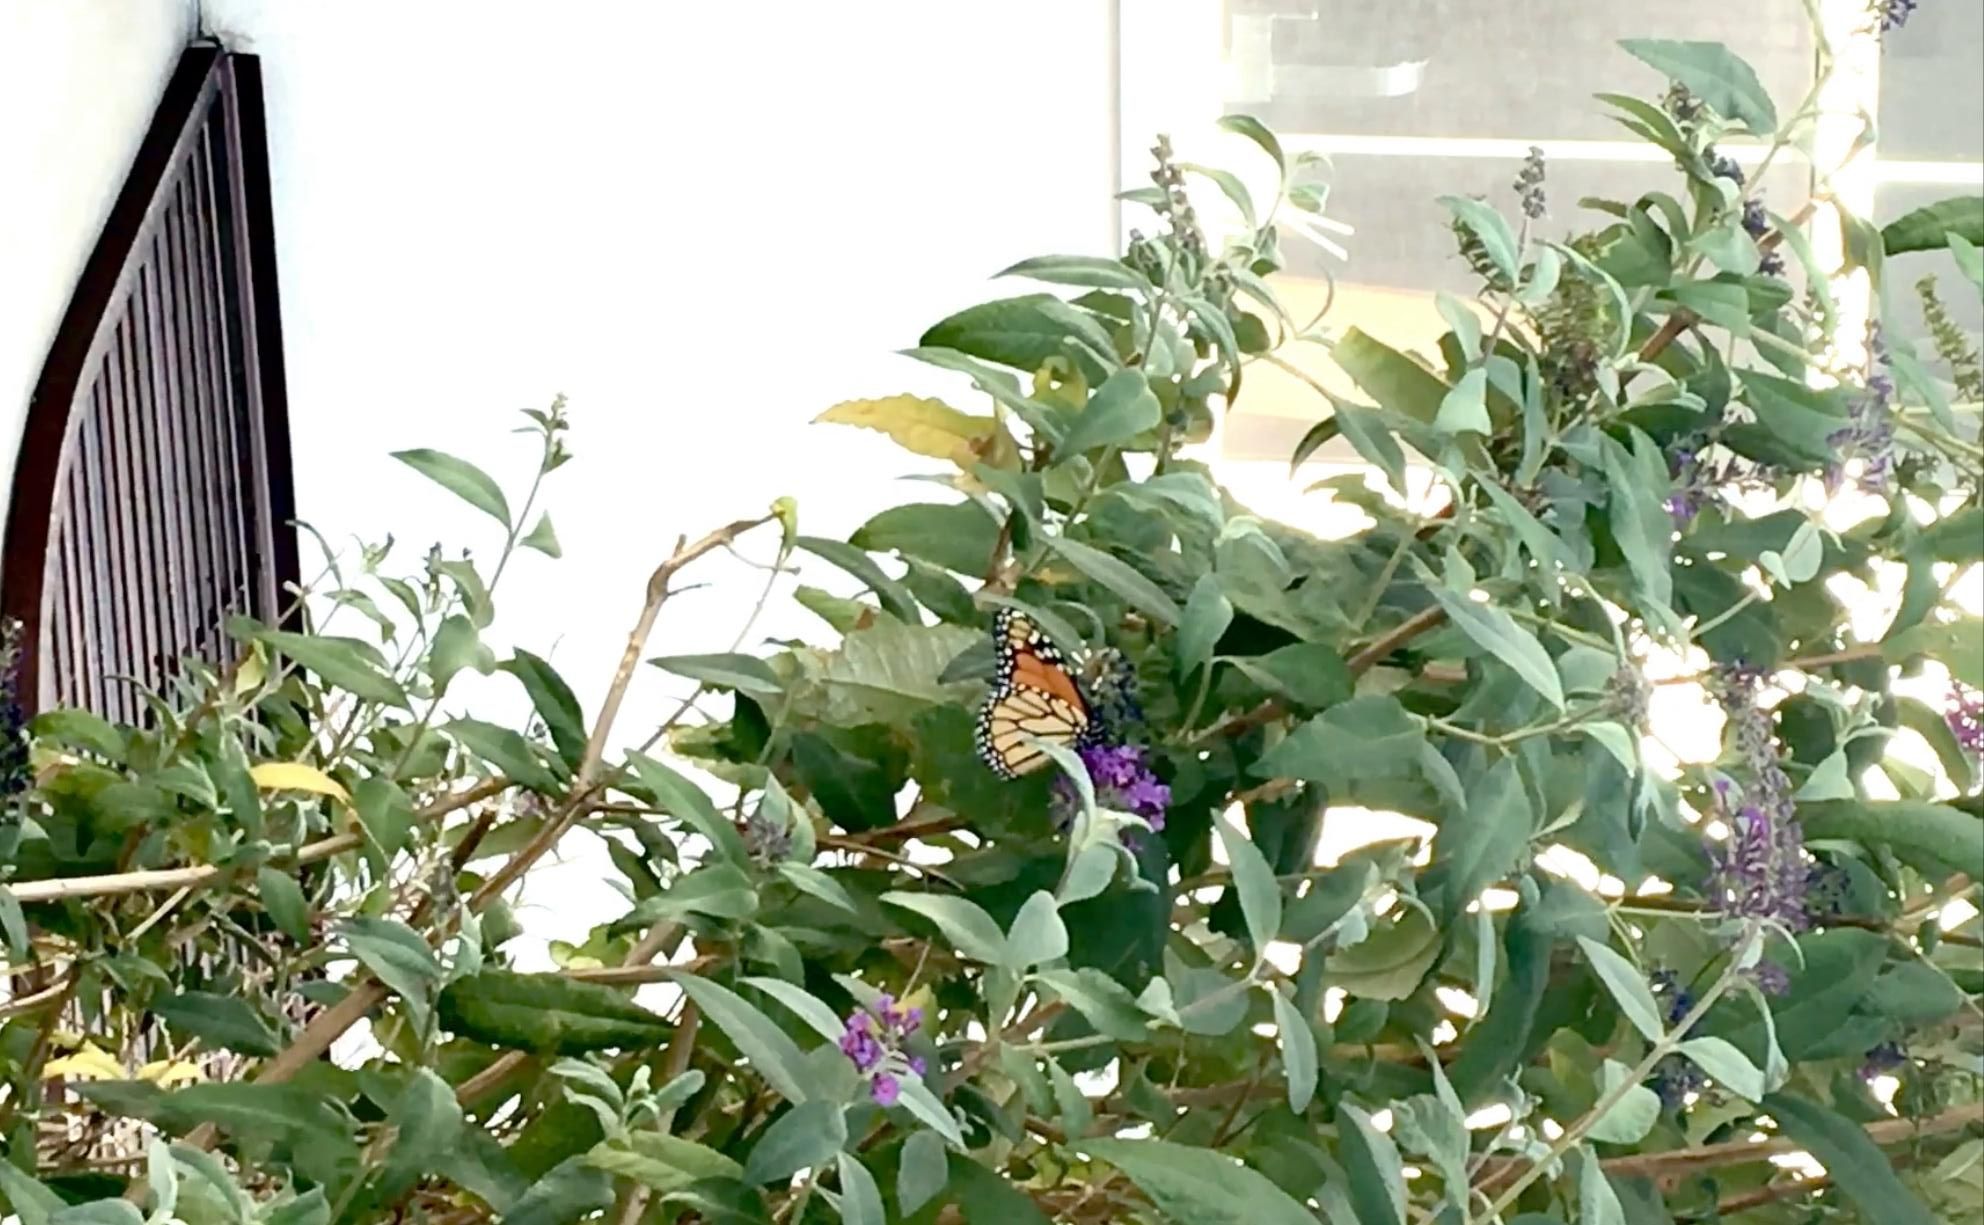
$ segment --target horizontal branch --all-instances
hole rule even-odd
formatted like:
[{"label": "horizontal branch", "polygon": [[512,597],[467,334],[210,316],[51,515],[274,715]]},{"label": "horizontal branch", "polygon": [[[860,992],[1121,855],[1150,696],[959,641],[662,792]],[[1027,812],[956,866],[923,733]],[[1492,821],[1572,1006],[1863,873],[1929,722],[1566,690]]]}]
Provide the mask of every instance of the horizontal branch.
[{"label": "horizontal branch", "polygon": [[[6,883],[5,887],[20,903],[27,904],[82,898],[205,887],[231,877],[241,869],[231,865],[206,865]],[[497,794],[514,784],[499,776],[420,810],[415,817],[430,821]],[[291,855],[276,857],[282,862],[306,865],[361,847],[365,840],[360,833],[345,833],[304,845]]]}]

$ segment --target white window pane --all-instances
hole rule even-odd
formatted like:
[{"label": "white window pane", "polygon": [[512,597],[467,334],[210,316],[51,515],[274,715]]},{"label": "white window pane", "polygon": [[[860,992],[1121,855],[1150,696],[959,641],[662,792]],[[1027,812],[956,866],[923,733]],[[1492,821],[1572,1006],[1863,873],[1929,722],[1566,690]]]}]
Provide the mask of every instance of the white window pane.
[{"label": "white window pane", "polygon": [[1920,4],[1905,27],[1887,36],[1881,71],[1880,96],[1880,152],[1882,159],[1973,162],[1984,158],[1984,79],[1978,68],[1984,61],[1984,3],[1972,0]]}]

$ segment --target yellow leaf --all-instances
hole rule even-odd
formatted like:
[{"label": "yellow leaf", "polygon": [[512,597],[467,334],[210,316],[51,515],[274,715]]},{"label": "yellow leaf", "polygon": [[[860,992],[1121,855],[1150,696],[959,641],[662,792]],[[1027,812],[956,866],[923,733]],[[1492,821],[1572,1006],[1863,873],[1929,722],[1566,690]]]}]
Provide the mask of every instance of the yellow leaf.
[{"label": "yellow leaf", "polygon": [[119,1080],[127,1078],[127,1073],[118,1061],[91,1042],[85,1042],[74,1054],[48,1062],[44,1068],[44,1075],[51,1078],[82,1080]]},{"label": "yellow leaf", "polygon": [[846,424],[879,431],[913,453],[952,462],[965,471],[1003,449],[994,435],[1005,433],[993,418],[967,414],[938,400],[905,395],[874,399],[852,400],[837,404],[816,418],[816,422]]},{"label": "yellow leaf", "polygon": [[327,795],[349,803],[349,795],[341,785],[318,769],[302,763],[288,762],[260,763],[252,767],[250,773],[257,786],[264,790],[299,790]]},{"label": "yellow leaf", "polygon": [[190,1062],[182,1060],[175,1061],[159,1060],[142,1065],[136,1078],[169,1088],[179,1084],[201,1083],[207,1079],[200,1068]]}]

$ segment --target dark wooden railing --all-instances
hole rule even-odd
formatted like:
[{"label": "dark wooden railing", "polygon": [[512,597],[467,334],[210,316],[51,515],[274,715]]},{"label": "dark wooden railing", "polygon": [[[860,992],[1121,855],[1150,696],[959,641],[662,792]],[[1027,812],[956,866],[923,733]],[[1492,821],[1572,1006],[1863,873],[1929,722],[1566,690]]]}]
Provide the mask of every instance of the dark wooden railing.
[{"label": "dark wooden railing", "polygon": [[261,78],[256,58],[197,47],[183,56],[57,332],[30,405],[13,483],[0,571],[0,611],[22,621],[27,642],[20,692],[31,709],[73,704],[119,720],[144,721],[143,688],[163,690],[183,657],[220,659],[226,621],[237,614],[273,621],[297,566]]}]

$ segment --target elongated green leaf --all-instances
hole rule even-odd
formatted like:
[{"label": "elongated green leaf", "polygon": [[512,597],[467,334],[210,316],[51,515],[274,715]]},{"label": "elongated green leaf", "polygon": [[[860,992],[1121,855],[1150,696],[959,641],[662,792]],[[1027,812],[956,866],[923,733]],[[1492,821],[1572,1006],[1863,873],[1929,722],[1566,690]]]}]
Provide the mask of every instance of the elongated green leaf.
[{"label": "elongated green leaf", "polygon": [[912,1216],[944,1190],[949,1178],[947,1157],[942,1138],[932,1131],[917,1131],[909,1136],[903,1146],[897,1177],[897,1202],[902,1215]]},{"label": "elongated green leaf", "polygon": [[52,1215],[64,1209],[65,1201],[38,1181],[8,1161],[0,1161],[0,1194],[4,1196],[14,1215],[19,1217],[22,1225],[46,1225]]},{"label": "elongated green leaf", "polygon": [[1628,39],[1620,42],[1623,49],[1685,87],[1720,114],[1743,125],[1753,136],[1770,137],[1777,129],[1777,115],[1773,102],[1752,67],[1720,42],[1649,39]]},{"label": "elongated green leaf", "polygon": [[272,1056],[279,1052],[281,1043],[275,1030],[247,999],[234,995],[222,995],[200,991],[188,991],[153,1002],[151,1012],[164,1020],[179,1036],[199,1038],[209,1049],[223,1048],[249,1055]]},{"label": "elongated green leaf", "polygon": [[1630,452],[1608,436],[1602,439],[1612,531],[1643,594],[1664,606],[1672,603],[1673,587],[1671,564],[1673,520],[1664,503],[1670,486],[1666,466],[1656,445],[1638,430],[1633,432],[1634,449]]},{"label": "elongated green leaf", "polygon": [[1441,904],[1441,925],[1448,928],[1458,923],[1470,903],[1524,859],[1536,820],[1514,756],[1505,756],[1467,788],[1465,811],[1447,816],[1434,839],[1433,864],[1444,867],[1447,874]]},{"label": "elongated green leaf", "polygon": [[1808,838],[1842,838],[1870,845],[1886,844],[1905,860],[1939,877],[1973,869],[1984,860],[1984,822],[1959,809],[1942,804],[1901,800],[1843,800],[1799,805],[1798,813]]},{"label": "elongated green leaf", "polygon": [[1763,1108],[1777,1121],[1782,1132],[1810,1152],[1833,1179],[1837,1186],[1858,1204],[1866,1219],[1888,1225],[1936,1225],[1937,1219],[1894,1173],[1892,1163],[1860,1127],[1806,1098],[1791,1093],[1777,1093],[1764,1098]]},{"label": "elongated green leaf", "polygon": [[1405,1182],[1401,1160],[1392,1139],[1376,1127],[1368,1114],[1347,1102],[1338,1106],[1339,1119],[1348,1125],[1340,1128],[1342,1153],[1349,1179],[1349,1195],[1361,1225],[1403,1225],[1405,1217]]},{"label": "elongated green leaf", "polygon": [[438,1014],[443,1025],[464,1037],[502,1048],[575,1055],[606,1049],[644,1050],[664,1044],[674,1031],[664,1018],[633,1001],[621,990],[552,973],[524,973],[490,967],[451,983],[440,995]]},{"label": "elongated green leaf", "polygon": [[965,898],[931,893],[892,891],[879,895],[882,902],[916,912],[935,924],[956,951],[990,966],[1005,962],[1006,940],[995,922],[981,907]]},{"label": "elongated green leaf", "polygon": [[1172,1220],[1200,1225],[1316,1225],[1309,1211],[1261,1174],[1229,1156],[1213,1151],[1164,1141],[1095,1138],[1082,1141],[1078,1148],[1117,1167]]},{"label": "elongated green leaf", "polygon": [[1580,935],[1578,943],[1588,961],[1629,1021],[1648,1041],[1658,1041],[1664,1032],[1661,1011],[1644,979],[1631,962],[1608,946]]},{"label": "elongated green leaf", "polygon": [[443,977],[443,971],[432,949],[421,935],[399,920],[355,916],[344,921],[340,931],[349,950],[382,982],[416,1010],[424,1010]]},{"label": "elongated green leaf", "polygon": [[1264,956],[1267,946],[1279,934],[1282,912],[1282,896],[1272,868],[1252,839],[1237,830],[1222,816],[1214,816],[1213,823],[1229,864],[1256,959]]},{"label": "elongated green leaf", "polygon": [[1219,640],[1234,620],[1234,609],[1215,575],[1209,573],[1200,576],[1185,605],[1178,640],[1178,665],[1181,675],[1189,676],[1210,660]]},{"label": "elongated green leaf", "polygon": [[733,864],[742,865],[750,862],[749,852],[734,824],[720,812],[702,789],[664,763],[640,753],[629,753],[628,758],[641,785],[654,794],[658,806],[707,839],[719,857]]},{"label": "elongated green leaf", "polygon": [[1445,382],[1423,366],[1353,326],[1332,346],[1331,355],[1338,365],[1385,410],[1396,412],[1423,424],[1432,424],[1449,389]]},{"label": "elongated green leaf", "polygon": [[998,522],[974,501],[950,503],[911,503],[886,509],[864,523],[849,539],[856,548],[881,553],[898,552],[906,559],[919,559],[950,571],[977,576],[985,571],[999,535]]},{"label": "elongated green leaf", "polygon": [[790,1102],[802,1103],[814,1096],[812,1072],[796,1043],[756,1007],[722,985],[683,971],[674,971],[671,976],[709,1019],[724,1033],[751,1064],[754,1071]]},{"label": "elongated green leaf", "polygon": [[733,1159],[703,1145],[676,1136],[638,1130],[617,1142],[597,1146],[585,1155],[588,1165],[631,1179],[653,1190],[672,1193],[704,1180],[738,1180],[743,1176],[743,1167]]},{"label": "elongated green leaf", "polygon": [[261,641],[319,677],[325,683],[344,690],[363,700],[402,709],[408,708],[407,694],[388,673],[383,659],[371,644],[355,639],[301,634],[275,630],[262,630],[258,636]]},{"label": "elongated green leaf", "polygon": [[773,997],[807,1023],[809,1027],[830,1042],[838,1042],[846,1031],[845,1023],[830,1007],[802,987],[780,979],[758,976],[750,976],[739,980],[744,984],[754,987]]},{"label": "elongated green leaf", "polygon": [[802,1101],[769,1126],[751,1150],[744,1167],[744,1182],[755,1184],[786,1180],[795,1173],[830,1162],[848,1137],[841,1106],[829,1101]]},{"label": "elongated green leaf", "polygon": [[1318,1055],[1314,1031],[1294,1003],[1270,983],[1267,988],[1272,999],[1278,1044],[1281,1053],[1289,1108],[1299,1115],[1306,1111],[1314,1096],[1318,1078]]},{"label": "elongated green leaf", "polygon": [[1917,251],[1938,250],[1948,245],[1947,235],[1954,234],[1972,245],[1984,245],[1984,195],[1955,196],[1914,210],[1888,224],[1881,232],[1883,250],[1890,256]]},{"label": "elongated green leaf", "polygon": [[1555,664],[1537,638],[1501,609],[1435,583],[1428,588],[1446,612],[1450,622],[1479,646],[1509,666],[1526,683],[1560,711],[1564,705],[1564,696]]},{"label": "elongated green leaf", "polygon": [[1679,1050],[1722,1086],[1749,1101],[1761,1101],[1765,1095],[1766,1081],[1764,1072],[1756,1067],[1740,1050],[1724,1039],[1713,1037],[1690,1038],[1680,1044]]},{"label": "elongated green leaf", "polygon": [[475,719],[457,718],[444,725],[442,730],[471,753],[494,766],[504,776],[532,790],[548,793],[558,790],[561,782],[532,743],[515,730]]},{"label": "elongated green leaf", "polygon": [[644,899],[627,914],[612,924],[610,930],[616,933],[646,929],[660,919],[691,914],[734,920],[749,918],[758,910],[758,896],[750,877],[732,863],[712,863],[679,876],[663,891]]},{"label": "elongated green leaf", "polygon": [[539,718],[543,721],[567,767],[576,767],[582,756],[587,738],[584,716],[574,694],[558,672],[545,660],[519,648],[500,668],[516,677],[525,689]]},{"label": "elongated green leaf", "polygon": [[873,1176],[857,1157],[850,1153],[842,1152],[837,1158],[841,1192],[841,1217],[844,1225],[887,1225],[880,1190]]},{"label": "elongated green leaf", "polygon": [[1161,420],[1161,408],[1143,373],[1135,368],[1113,372],[1076,416],[1056,450],[1057,462],[1105,446],[1119,446],[1155,428]]},{"label": "elongated green leaf", "polygon": [[919,346],[946,348],[1030,374],[1054,358],[1073,361],[1093,383],[1100,382],[1103,374],[1097,355],[1113,354],[1114,344],[1095,317],[1051,295],[1033,294],[971,306],[930,327],[920,339]]},{"label": "elongated green leaf", "polygon": [[381,1176],[386,1198],[404,1194],[418,1179],[445,1167],[451,1154],[462,1146],[465,1120],[453,1088],[428,1068],[416,1068],[390,1115],[397,1132]]},{"label": "elongated green leaf", "polygon": [[1126,563],[1097,548],[1058,536],[1050,536],[1045,540],[1048,546],[1083,574],[1120,597],[1132,606],[1168,626],[1178,626],[1182,614],[1175,602],[1152,582]]},{"label": "elongated green leaf", "polygon": [[[1588,1135],[1592,1140],[1615,1144],[1635,1144],[1644,1138],[1658,1119],[1660,1108],[1659,1096],[1643,1085],[1633,1085],[1619,1101],[1591,1126]],[[1603,1065],[1599,1091],[1602,1096],[1613,1093],[1629,1076],[1630,1070],[1615,1060],[1607,1059]]]},{"label": "elongated green leaf", "polygon": [[1034,979],[1047,986],[1079,1012],[1099,1033],[1123,1041],[1140,1041],[1148,1036],[1144,1012],[1123,986],[1093,967],[1077,970],[1048,970],[1035,972]]},{"label": "elongated green leaf", "polygon": [[1442,196],[1437,200],[1482,241],[1482,246],[1500,274],[1512,285],[1517,276],[1518,246],[1516,235],[1506,220],[1491,206],[1482,201],[1464,197]]},{"label": "elongated green leaf", "polygon": [[424,448],[393,452],[393,457],[408,465],[502,523],[506,528],[511,526],[510,510],[500,485],[484,471],[467,461],[446,453]]},{"label": "elongated green leaf", "polygon": [[1147,291],[1151,281],[1120,260],[1078,255],[1049,255],[1023,260],[1002,270],[997,276],[1019,276],[1054,284]]},{"label": "elongated green leaf", "polygon": [[776,696],[784,688],[778,676],[766,662],[756,657],[739,653],[666,656],[651,658],[648,663],[665,671],[691,679],[716,688],[729,689],[757,696]]},{"label": "elongated green leaf", "polygon": [[504,1225],[569,1225],[611,1206],[614,1199],[613,1181],[606,1172],[589,1164],[586,1155],[566,1157],[535,1182],[504,1216]]},{"label": "elongated green leaf", "polygon": [[846,542],[801,535],[795,541],[795,547],[815,555],[855,577],[875,593],[884,610],[899,620],[909,624],[917,624],[920,620],[914,599],[901,583],[886,574],[866,551]]}]

